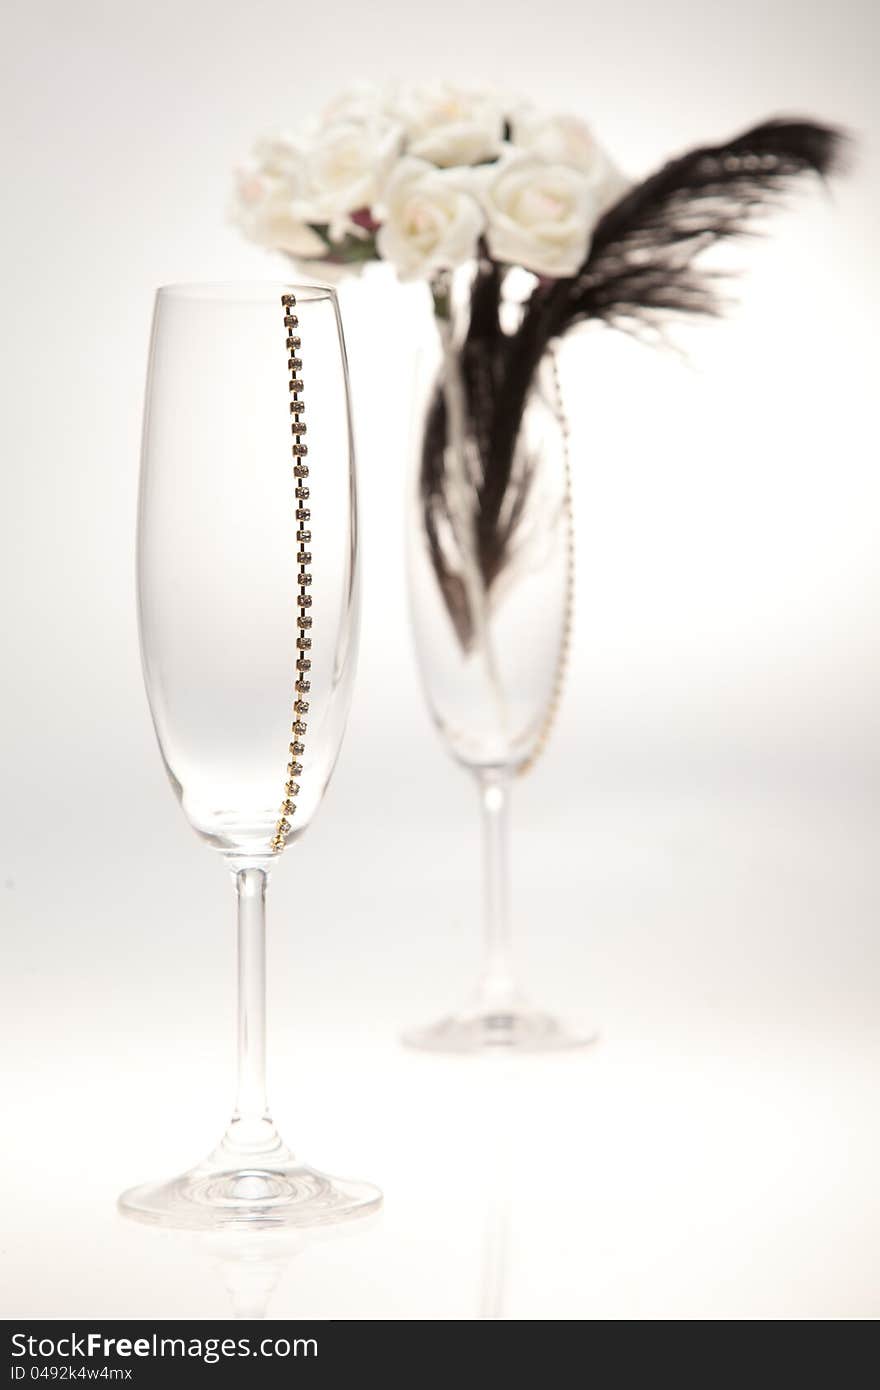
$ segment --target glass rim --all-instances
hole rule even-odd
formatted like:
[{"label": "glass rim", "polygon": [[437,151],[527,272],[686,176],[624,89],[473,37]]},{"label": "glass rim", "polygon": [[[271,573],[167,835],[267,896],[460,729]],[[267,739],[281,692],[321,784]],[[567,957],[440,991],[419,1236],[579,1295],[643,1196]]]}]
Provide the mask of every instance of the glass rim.
[{"label": "glass rim", "polygon": [[278,300],[282,294],[289,293],[294,295],[299,303],[336,301],[336,291],[331,285],[319,282],[229,281],[214,282],[180,282],[158,286],[155,297],[166,299],[184,299],[207,302],[249,303],[265,303]]}]

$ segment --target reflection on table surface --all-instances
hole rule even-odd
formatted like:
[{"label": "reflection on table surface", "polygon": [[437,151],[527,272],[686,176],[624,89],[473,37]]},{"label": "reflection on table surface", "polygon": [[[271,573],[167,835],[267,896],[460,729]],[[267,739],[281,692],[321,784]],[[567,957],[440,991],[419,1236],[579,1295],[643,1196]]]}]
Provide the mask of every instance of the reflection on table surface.
[{"label": "reflection on table surface", "polygon": [[[202,1267],[204,1284],[224,1289],[228,1299],[228,1316],[243,1320],[302,1316],[295,1308],[296,1290],[309,1282],[312,1264],[328,1260],[343,1270],[350,1268],[346,1258],[354,1245],[382,1247],[384,1214],[380,1213],[339,1225],[299,1231],[231,1229],[207,1233],[163,1232],[143,1226],[143,1239],[161,1240],[169,1266],[192,1264]],[[517,1143],[517,1122],[529,1088],[521,1064],[495,1059],[484,1064],[488,1071],[460,1079],[463,1090],[472,1089],[481,1102],[468,1131],[467,1159],[459,1176],[449,1181],[467,1180],[467,1218],[475,1224],[464,1245],[459,1277],[463,1286],[473,1285],[472,1307],[461,1312],[462,1317],[497,1319],[505,1317],[510,1250],[512,1148]],[[218,1318],[224,1313],[218,1300]]]},{"label": "reflection on table surface", "polygon": [[[794,815],[785,806],[709,812],[703,803],[629,813],[621,825],[606,806],[585,825],[560,821],[550,838],[532,833],[520,913],[533,919],[535,993],[577,1025],[579,1005],[600,1026],[600,1042],[582,1053],[517,1060],[429,1057],[406,1051],[396,1040],[403,1027],[455,1003],[472,936],[448,928],[450,894],[419,883],[426,852],[423,826],[387,850],[397,899],[424,905],[418,928],[405,937],[382,892],[364,901],[370,855],[350,839],[351,874],[339,876],[334,833],[314,843],[318,869],[305,888],[279,873],[270,1014],[273,1104],[280,1128],[299,1155],[322,1170],[378,1182],[386,1201],[378,1218],[290,1241],[212,1239],[142,1227],[116,1216],[115,1197],[126,1186],[197,1162],[228,1104],[228,963],[205,892],[216,870],[194,854],[177,876],[181,900],[167,924],[141,903],[140,845],[126,862],[106,864],[106,904],[85,951],[78,930],[63,931],[79,860],[40,882],[30,930],[17,938],[18,975],[40,986],[7,991],[5,1024],[23,1059],[7,1075],[8,1125],[0,1151],[0,1181],[8,1194],[0,1266],[0,1304],[6,1317],[275,1318],[582,1319],[854,1317],[877,1316],[877,1033],[876,830],[870,818]],[[333,872],[340,883],[327,935],[318,932]],[[305,890],[310,917],[304,925],[296,909]],[[192,919],[184,952],[179,921]],[[547,884],[565,888],[547,905]]]},{"label": "reflection on table surface", "polygon": [[[353,1164],[382,1181],[387,1203],[379,1216],[312,1233],[196,1234],[162,1231],[121,1220],[112,1207],[119,1174],[131,1160],[125,1144],[116,1144],[113,1173],[89,1174],[77,1210],[58,1208],[54,1227],[13,1229],[16,1286],[4,1300],[10,1315],[248,1318],[419,1318],[442,1319],[814,1316],[868,1312],[871,1302],[871,1151],[870,1068],[817,1051],[792,1060],[778,1044],[736,1055],[717,1051],[700,1054],[611,1042],[578,1059],[479,1063],[416,1059],[391,1048],[374,1066],[389,1079],[373,1100],[375,1137],[351,1127]],[[341,1095],[345,1065],[342,1054],[326,1059],[329,1092]],[[344,1126],[336,1120],[324,1135],[341,1153]]]}]

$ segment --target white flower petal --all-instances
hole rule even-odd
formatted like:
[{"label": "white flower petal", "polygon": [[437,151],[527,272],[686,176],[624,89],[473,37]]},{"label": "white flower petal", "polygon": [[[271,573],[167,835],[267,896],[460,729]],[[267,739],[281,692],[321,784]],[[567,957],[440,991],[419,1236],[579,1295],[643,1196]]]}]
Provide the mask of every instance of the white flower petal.
[{"label": "white flower petal", "polygon": [[290,181],[276,174],[268,173],[258,165],[251,163],[238,169],[230,214],[231,218],[249,239],[267,247],[284,251],[299,258],[309,259],[322,257],[326,252],[325,244],[315,231],[306,224],[291,193]]},{"label": "white flower petal", "polygon": [[392,264],[402,280],[428,278],[440,270],[453,269],[473,258],[484,226],[484,215],[477,199],[458,187],[455,180],[426,162],[412,157],[404,157],[397,165],[384,191],[385,219],[377,234],[377,247],[381,256]]},{"label": "white flower petal", "polygon": [[469,165],[496,158],[500,151],[504,127],[504,117],[501,105],[493,95],[485,92],[473,92],[445,82],[413,89],[401,99],[400,112],[406,130],[408,152],[441,167]]},{"label": "white flower petal", "polygon": [[604,210],[620,197],[629,184],[595,139],[589,127],[581,119],[569,115],[545,116],[526,106],[515,112],[512,118],[512,142],[517,149],[543,159],[549,164],[561,164],[577,170],[588,177],[596,192],[600,210]]},{"label": "white flower petal", "polygon": [[586,258],[592,231],[600,211],[595,189],[586,175],[564,164],[547,164],[535,155],[513,155],[500,163],[483,185],[483,201],[488,221],[487,240],[491,255],[499,261],[520,266],[537,274],[558,277],[574,274]]}]

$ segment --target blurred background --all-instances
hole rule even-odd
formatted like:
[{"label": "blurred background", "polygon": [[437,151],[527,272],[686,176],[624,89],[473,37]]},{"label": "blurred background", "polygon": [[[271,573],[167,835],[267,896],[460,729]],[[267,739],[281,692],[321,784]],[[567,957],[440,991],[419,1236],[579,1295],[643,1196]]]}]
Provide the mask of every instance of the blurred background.
[{"label": "blurred background", "polygon": [[245,243],[226,221],[231,169],[261,132],[300,119],[358,77],[504,84],[552,110],[583,115],[627,174],[640,177],[683,148],[723,138],[773,113],[798,113],[847,125],[859,143],[854,172],[827,190],[809,186],[730,262],[743,270],[728,321],[676,333],[685,359],[595,329],[566,373],[573,422],[578,560],[575,658],[556,738],[514,804],[514,913],[522,972],[538,1002],[598,1023],[603,1041],[587,1055],[506,1066],[408,1056],[395,1043],[400,1029],[460,1003],[479,959],[477,795],[436,738],[417,684],[403,588],[406,386],[420,295],[377,277],[343,291],[361,469],[364,605],[361,661],[349,733],[326,804],[305,843],[275,874],[270,901],[270,1088],[282,1132],[310,1163],[379,1181],[387,1194],[384,1218],[368,1230],[245,1266],[278,1317],[791,1318],[876,1316],[878,877],[880,682],[876,367],[878,187],[877,9],[866,0],[621,3],[374,5],[179,0],[121,4],[44,0],[9,14],[3,60],[5,466],[2,894],[8,1135],[0,1153],[6,1208],[0,1303],[6,1317],[231,1316],[237,1258],[119,1221],[112,1205],[122,1186],[189,1166],[221,1130],[230,1104],[233,900],[221,863],[195,841],[169,791],[151,730],[137,655],[133,550],[142,391],[154,287],[166,281],[287,278],[284,262]]}]

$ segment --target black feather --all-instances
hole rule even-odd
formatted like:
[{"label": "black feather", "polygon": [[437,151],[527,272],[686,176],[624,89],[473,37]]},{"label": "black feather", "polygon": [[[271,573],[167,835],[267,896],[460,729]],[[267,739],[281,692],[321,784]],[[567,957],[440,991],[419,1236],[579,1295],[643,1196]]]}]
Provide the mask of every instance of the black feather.
[{"label": "black feather", "polygon": [[678,312],[718,313],[720,308],[712,278],[700,270],[697,259],[714,244],[747,233],[758,214],[777,204],[799,175],[810,172],[826,177],[840,168],[846,140],[838,130],[804,121],[779,119],[765,122],[722,146],[698,148],[673,161],[633,189],[605,213],[596,228],[587,261],[575,278],[556,282],[548,296],[549,329],[559,333],[583,318],[601,318],[614,322]]},{"label": "black feather", "polygon": [[[803,120],[775,119],[763,123],[722,145],[697,148],[672,161],[628,192],[599,219],[585,263],[573,277],[537,285],[515,334],[502,333],[499,317],[503,281],[498,267],[486,259],[479,264],[472,291],[469,323],[461,352],[471,443],[480,460],[481,477],[475,500],[480,563],[487,591],[507,562],[515,529],[525,509],[531,480],[529,468],[517,467],[517,439],[537,368],[552,342],[586,320],[600,320],[619,328],[656,327],[671,316],[720,314],[719,278],[701,264],[701,256],[714,245],[749,232],[760,214],[775,206],[803,174],[831,175],[842,168],[848,139],[840,130]],[[446,422],[442,391],[438,389],[430,409],[423,445],[421,479],[426,535],[440,585],[462,646],[470,645],[472,630],[463,587],[441,541],[449,516],[445,493]]]}]

